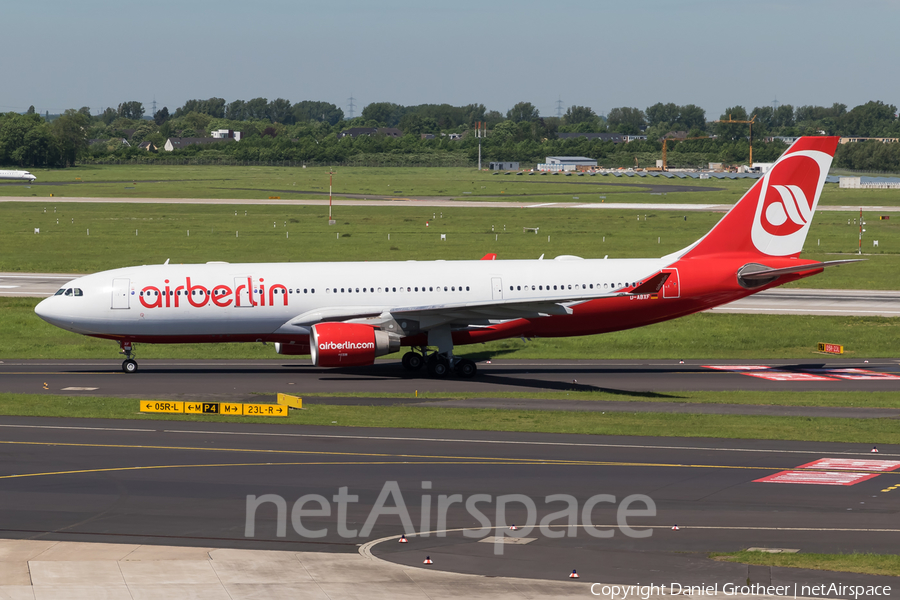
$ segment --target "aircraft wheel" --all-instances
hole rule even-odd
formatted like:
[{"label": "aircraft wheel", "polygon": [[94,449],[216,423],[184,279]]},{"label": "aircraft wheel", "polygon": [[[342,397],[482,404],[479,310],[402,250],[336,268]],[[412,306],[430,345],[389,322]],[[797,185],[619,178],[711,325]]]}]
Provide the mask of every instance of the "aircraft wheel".
[{"label": "aircraft wheel", "polygon": [[471,378],[475,376],[477,372],[477,367],[475,363],[468,359],[461,359],[456,366],[456,375],[462,378]]},{"label": "aircraft wheel", "polygon": [[403,355],[402,360],[402,364],[405,369],[411,371],[416,371],[422,368],[424,364],[424,358],[417,352],[410,351]]},{"label": "aircraft wheel", "polygon": [[449,363],[444,359],[440,359],[433,361],[429,361],[428,368],[428,372],[432,377],[441,378],[446,377],[450,370]]},{"label": "aircraft wheel", "polygon": [[128,359],[122,362],[122,370],[126,373],[135,373],[138,369],[138,365],[136,361],[132,359]]}]

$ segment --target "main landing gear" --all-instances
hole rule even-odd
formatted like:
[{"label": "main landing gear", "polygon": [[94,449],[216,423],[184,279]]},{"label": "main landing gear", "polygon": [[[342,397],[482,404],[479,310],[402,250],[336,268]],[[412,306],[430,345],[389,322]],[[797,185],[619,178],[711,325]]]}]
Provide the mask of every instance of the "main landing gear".
[{"label": "main landing gear", "polygon": [[126,358],[122,364],[122,370],[126,373],[135,373],[138,369],[138,363],[132,357],[134,353],[132,345],[130,341],[120,340],[120,354],[124,354]]},{"label": "main landing gear", "polygon": [[477,373],[477,367],[475,362],[469,359],[455,357],[451,354],[447,354],[434,351],[429,353],[426,347],[420,347],[418,351],[413,350],[406,353],[402,358],[403,367],[410,371],[417,371],[425,367],[429,376],[436,378],[445,378],[452,370],[459,378],[473,378]]}]

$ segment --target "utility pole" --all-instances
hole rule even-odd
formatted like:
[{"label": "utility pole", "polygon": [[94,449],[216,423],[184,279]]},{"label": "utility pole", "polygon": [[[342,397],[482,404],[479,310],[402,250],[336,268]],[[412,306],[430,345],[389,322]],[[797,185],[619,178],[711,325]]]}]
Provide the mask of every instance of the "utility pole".
[{"label": "utility pole", "polygon": [[863,220],[863,212],[861,207],[860,211],[859,222],[859,239],[858,254],[861,255],[861,245],[863,234],[866,230],[862,227],[865,223]]},{"label": "utility pole", "polygon": [[481,151],[481,139],[483,136],[483,122],[476,122],[476,137],[478,140],[478,168],[479,172],[482,168]]},{"label": "utility pole", "polygon": [[333,219],[332,212],[332,198],[333,176],[333,169],[330,169],[329,173],[330,177],[329,188],[329,218],[328,225],[333,225],[337,222]]},{"label": "utility pole", "polygon": [[349,119],[353,119],[354,118],[354,114],[353,114],[355,106],[354,102],[354,98],[351,92],[351,95],[348,100],[349,100]]},{"label": "utility pole", "polygon": [[561,119],[563,115],[562,106],[563,103],[560,96],[557,102],[556,101],[557,107],[557,117]]}]

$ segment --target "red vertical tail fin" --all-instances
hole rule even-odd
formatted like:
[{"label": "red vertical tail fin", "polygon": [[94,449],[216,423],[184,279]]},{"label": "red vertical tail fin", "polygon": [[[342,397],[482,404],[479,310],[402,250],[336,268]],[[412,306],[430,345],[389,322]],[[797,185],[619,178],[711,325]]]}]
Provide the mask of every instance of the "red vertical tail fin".
[{"label": "red vertical tail fin", "polygon": [[838,142],[838,137],[802,137],[793,144],[719,222],[709,233],[685,251],[682,257],[686,258],[704,255],[734,253],[779,257],[797,257],[801,251],[811,224]]}]

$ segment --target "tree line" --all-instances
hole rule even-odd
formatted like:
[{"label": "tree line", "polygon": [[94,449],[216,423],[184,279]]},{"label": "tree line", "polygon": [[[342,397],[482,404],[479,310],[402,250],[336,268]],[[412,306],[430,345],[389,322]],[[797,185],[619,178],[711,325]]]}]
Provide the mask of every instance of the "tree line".
[{"label": "tree line", "polygon": [[[900,137],[900,125],[896,107],[876,100],[850,109],[845,105],[795,107],[788,105],[756,107],[749,111],[742,106],[729,107],[717,118],[708,121],[704,109],[692,104],[657,103],[645,109],[618,107],[601,116],[588,106],[571,106],[561,118],[543,116],[531,102],[518,102],[504,114],[481,105],[426,104],[407,106],[381,101],[365,106],[358,117],[348,119],[340,107],[326,102],[258,98],[228,102],[223,98],[191,99],[170,113],[167,107],[147,116],[142,102],[129,101],[92,116],[89,108],[69,109],[59,116],[40,116],[31,108],[25,114],[9,113],[0,115],[0,164],[27,167],[66,167],[78,161],[135,160],[153,162],[161,157],[136,147],[145,141],[160,149],[169,137],[205,137],[218,128],[242,131],[242,141],[190,146],[163,156],[257,162],[278,162],[465,165],[474,164],[481,141],[483,159],[537,163],[552,155],[581,155],[595,158],[606,166],[630,166],[637,156],[645,163],[661,151],[661,138],[677,136],[692,138],[669,146],[669,162],[674,166],[700,166],[708,162],[746,162],[752,134],[755,161],[773,161],[784,149],[784,144],[768,138],[820,134],[869,137]],[[836,166],[857,170],[900,171],[900,144],[865,143],[841,145],[836,158]],[[582,137],[561,139],[561,133],[616,133],[646,136],[647,140],[620,144]],[[341,133],[352,127],[397,127],[405,134],[398,138],[385,135],[341,137]],[[479,121],[489,130],[487,138],[476,139],[472,132]],[[450,134],[461,134],[461,139],[451,139]]]}]

